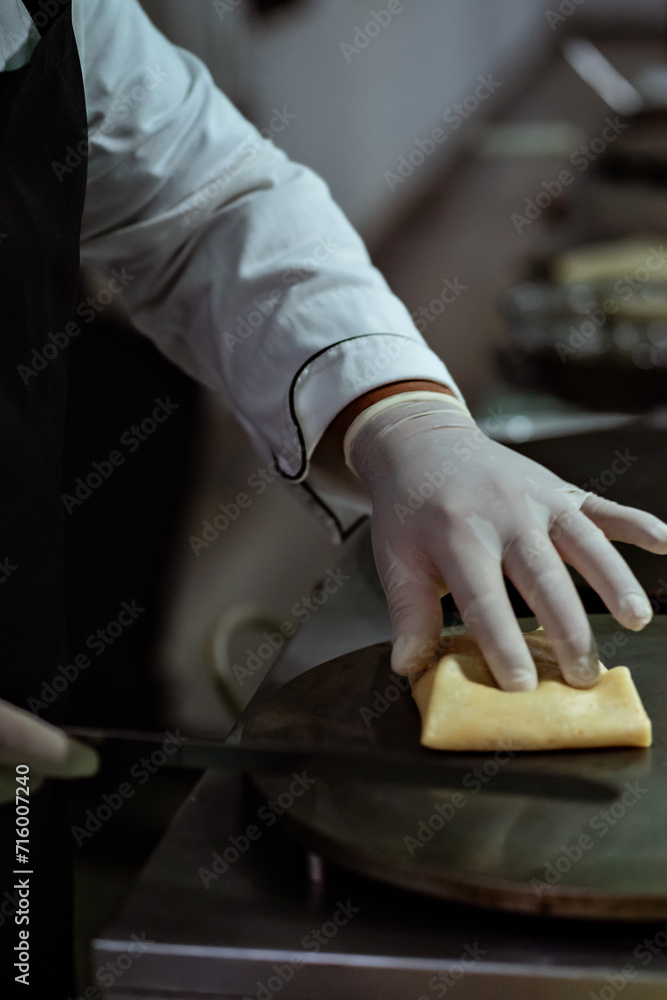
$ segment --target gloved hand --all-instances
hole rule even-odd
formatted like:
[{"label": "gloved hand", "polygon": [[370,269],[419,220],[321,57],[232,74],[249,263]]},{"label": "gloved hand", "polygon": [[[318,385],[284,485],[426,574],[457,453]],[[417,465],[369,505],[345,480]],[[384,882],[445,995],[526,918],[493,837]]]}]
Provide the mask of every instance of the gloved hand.
[{"label": "gloved hand", "polygon": [[0,701],[0,803],[14,800],[17,785],[16,774],[16,764],[26,764],[30,769],[30,791],[34,792],[45,777],[73,778],[87,776],[95,773],[99,765],[98,755],[93,749],[69,737],[61,730],[28,712],[5,701]]},{"label": "gloved hand", "polygon": [[442,625],[440,597],[451,591],[462,619],[476,638],[500,687],[507,690],[530,690],[537,685],[536,670],[517,623],[503,580],[503,572],[514,584],[551,638],[564,679],[576,687],[593,685],[599,674],[595,645],[582,603],[563,560],[575,567],[598,593],[614,617],[625,627],[638,631],[652,618],[652,609],[643,589],[609,539],[632,543],[655,553],[667,554],[667,525],[650,514],[600,498],[560,479],[543,467],[485,436],[459,400],[443,394],[424,393],[389,397],[360,414],[349,427],[344,440],[345,461],[367,486],[373,505],[372,532],[375,557],[395,629],[391,668],[399,674],[416,674],[433,662]]}]

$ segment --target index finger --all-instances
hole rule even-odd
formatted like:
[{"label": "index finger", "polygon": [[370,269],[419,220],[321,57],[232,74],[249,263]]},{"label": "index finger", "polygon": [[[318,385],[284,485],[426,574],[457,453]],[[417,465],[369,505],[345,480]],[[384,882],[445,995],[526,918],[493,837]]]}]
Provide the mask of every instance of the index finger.
[{"label": "index finger", "polygon": [[468,539],[465,560],[449,551],[445,577],[460,614],[474,636],[499,686],[506,691],[523,691],[534,690],[538,683],[536,667],[524,639],[506,590],[499,559],[495,560],[489,553]]}]

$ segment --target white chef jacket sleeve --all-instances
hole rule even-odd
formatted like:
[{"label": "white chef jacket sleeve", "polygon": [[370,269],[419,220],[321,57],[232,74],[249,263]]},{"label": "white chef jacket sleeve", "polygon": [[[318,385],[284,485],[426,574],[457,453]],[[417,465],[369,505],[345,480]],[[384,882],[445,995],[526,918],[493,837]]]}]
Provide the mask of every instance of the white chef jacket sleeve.
[{"label": "white chef jacket sleeve", "polygon": [[285,479],[304,484],[307,502],[318,511],[332,535],[344,535],[358,515],[358,499],[345,483],[309,467],[313,450],[335,414],[367,390],[399,379],[430,378],[456,388],[444,364],[425,344],[407,312],[369,260],[364,245],[333,200],[324,181],[307,168],[291,161],[270,141],[293,121],[293,110],[280,105],[260,131],[251,125],[215,86],[205,66],[195,56],[173,45],[153,26],[135,0],[73,0],[74,27],[81,58],[88,111],[89,138],[53,161],[62,184],[87,159],[88,185],[82,231],[82,263],[118,294],[134,325],[177,365],[223,396],[249,434],[257,450]]}]

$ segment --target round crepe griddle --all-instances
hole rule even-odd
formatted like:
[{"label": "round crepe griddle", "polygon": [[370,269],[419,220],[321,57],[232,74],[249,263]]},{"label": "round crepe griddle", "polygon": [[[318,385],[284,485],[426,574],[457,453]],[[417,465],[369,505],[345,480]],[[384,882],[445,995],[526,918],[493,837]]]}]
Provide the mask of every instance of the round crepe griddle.
[{"label": "round crepe griddle", "polygon": [[[452,758],[471,766],[459,790],[356,782],[353,774],[338,780],[318,779],[308,791],[292,801],[279,820],[293,836],[325,857],[368,877],[426,894],[506,910],[599,919],[667,920],[667,620],[656,619],[640,633],[625,632],[610,616],[590,616],[605,666],[628,665],[653,726],[654,743],[651,749],[619,748],[517,754],[513,759],[486,753],[451,753]],[[390,643],[382,643],[341,656],[305,672],[269,697],[247,721],[243,737],[331,748],[383,748],[432,755],[419,744],[421,721],[406,682],[389,671]],[[493,776],[499,768],[512,769],[514,759],[540,776],[551,772],[603,778],[619,790],[617,798],[601,807],[599,802],[493,793]],[[264,797],[274,800],[285,793],[291,779],[281,775],[255,774],[252,779]],[[524,631],[537,627],[534,619],[520,622]]]}]

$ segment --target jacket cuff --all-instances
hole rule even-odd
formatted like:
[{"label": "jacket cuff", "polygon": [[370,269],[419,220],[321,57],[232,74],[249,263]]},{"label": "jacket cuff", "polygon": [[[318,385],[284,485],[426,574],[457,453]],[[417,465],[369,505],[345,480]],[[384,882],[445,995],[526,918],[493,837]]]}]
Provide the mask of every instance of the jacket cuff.
[{"label": "jacket cuff", "polygon": [[364,393],[392,382],[423,379],[439,382],[449,387],[462,403],[463,399],[447,368],[425,343],[403,334],[367,334],[350,338],[332,345],[312,356],[297,372],[291,384],[284,421],[283,448],[274,456],[278,470],[283,478],[299,484],[297,497],[322,526],[332,541],[341,543],[371,512],[370,500],[363,484],[346,466],[342,456],[333,455],[320,448],[315,461],[311,462],[316,446],[337,414]]},{"label": "jacket cuff", "polygon": [[382,385],[403,380],[425,379],[440,382],[452,389],[461,402],[462,397],[445,365],[424,342],[402,334],[366,334],[340,341],[315,354],[303,364],[292,380],[284,416],[284,447],[274,456],[280,473],[286,479],[301,483],[308,475],[310,461],[316,446],[333,419],[350,403],[363,394]]}]

